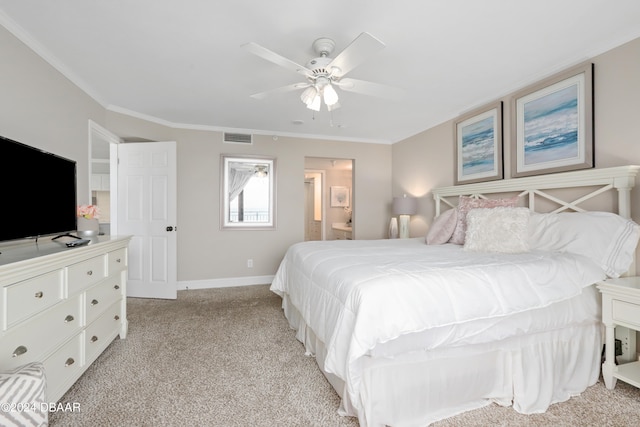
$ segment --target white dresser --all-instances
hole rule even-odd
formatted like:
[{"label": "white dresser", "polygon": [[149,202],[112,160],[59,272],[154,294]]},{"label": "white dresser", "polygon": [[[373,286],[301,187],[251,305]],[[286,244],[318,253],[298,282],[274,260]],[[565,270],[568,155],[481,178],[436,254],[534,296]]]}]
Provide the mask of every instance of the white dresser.
[{"label": "white dresser", "polygon": [[58,401],[95,359],[102,353],[115,337],[125,338],[127,331],[126,307],[127,252],[130,237],[101,236],[93,238],[89,245],[69,248],[60,241],[44,240],[0,248],[0,372],[34,361],[43,361],[47,382],[47,402]]}]

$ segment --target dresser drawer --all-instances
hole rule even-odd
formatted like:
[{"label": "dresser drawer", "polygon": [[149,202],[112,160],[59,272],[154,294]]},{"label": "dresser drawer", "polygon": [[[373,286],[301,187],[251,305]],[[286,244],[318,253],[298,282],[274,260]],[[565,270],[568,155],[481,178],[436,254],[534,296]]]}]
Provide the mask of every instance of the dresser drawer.
[{"label": "dresser drawer", "polygon": [[614,299],[612,303],[613,310],[612,315],[614,322],[620,321],[640,329],[640,305],[618,300]]},{"label": "dresser drawer", "polygon": [[62,303],[10,330],[2,339],[2,344],[0,350],[0,370],[10,369],[32,361],[39,360],[59,343],[80,331],[82,326],[81,311],[81,299],[79,295]]},{"label": "dresser drawer", "polygon": [[6,327],[9,328],[19,322],[53,305],[62,300],[63,296],[63,270],[57,270],[20,282],[16,283],[5,288],[5,295],[7,307],[7,312]]},{"label": "dresser drawer", "polygon": [[68,266],[68,294],[72,295],[87,288],[92,285],[97,283],[106,277],[106,272],[105,263],[106,255],[95,257],[79,263]]},{"label": "dresser drawer", "polygon": [[123,288],[121,284],[121,275],[117,275],[109,278],[94,286],[86,291],[85,307],[86,319],[86,324],[92,323],[102,313],[114,303],[122,298]]},{"label": "dresser drawer", "polygon": [[101,316],[86,328],[85,341],[85,359],[87,363],[91,363],[109,344],[119,333],[121,329],[122,321],[121,303],[117,302],[109,307]]},{"label": "dresser drawer", "polygon": [[108,275],[110,276],[125,269],[127,265],[127,250],[124,248],[114,251],[108,253]]},{"label": "dresser drawer", "polygon": [[78,334],[49,357],[43,361],[47,383],[47,390],[46,392],[48,401],[54,401],[58,399],[75,380],[80,374],[83,369],[82,350],[82,334]]}]

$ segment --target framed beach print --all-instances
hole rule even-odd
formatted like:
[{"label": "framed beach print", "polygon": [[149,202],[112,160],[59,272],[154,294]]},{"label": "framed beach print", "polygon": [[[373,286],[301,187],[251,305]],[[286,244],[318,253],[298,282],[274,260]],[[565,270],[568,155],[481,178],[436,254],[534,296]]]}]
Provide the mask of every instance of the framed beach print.
[{"label": "framed beach print", "polygon": [[330,186],[330,207],[349,207],[349,188],[342,186]]},{"label": "framed beach print", "polygon": [[529,87],[517,93],[512,101],[511,173],[513,177],[517,177],[567,171],[594,167],[593,126],[593,64],[587,63],[574,68]]},{"label": "framed beach print", "polygon": [[466,114],[455,121],[455,184],[462,184],[494,180],[503,178],[503,153],[502,130],[502,102],[498,102]]}]

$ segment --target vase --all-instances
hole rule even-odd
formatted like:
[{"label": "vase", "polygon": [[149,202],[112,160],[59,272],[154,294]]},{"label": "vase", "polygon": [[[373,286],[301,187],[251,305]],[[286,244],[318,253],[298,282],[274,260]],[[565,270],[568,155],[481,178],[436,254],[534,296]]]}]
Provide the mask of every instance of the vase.
[{"label": "vase", "polygon": [[99,223],[97,218],[93,218],[89,219],[84,217],[77,217],[77,234],[82,237],[91,237],[99,235]]}]

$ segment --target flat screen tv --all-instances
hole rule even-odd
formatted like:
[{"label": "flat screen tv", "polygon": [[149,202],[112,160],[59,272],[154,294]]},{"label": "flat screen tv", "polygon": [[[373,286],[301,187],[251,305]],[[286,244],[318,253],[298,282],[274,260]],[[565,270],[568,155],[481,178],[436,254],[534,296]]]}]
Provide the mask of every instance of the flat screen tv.
[{"label": "flat screen tv", "polygon": [[0,241],[5,241],[68,233],[75,231],[77,227],[76,200],[76,162],[0,136]]}]

